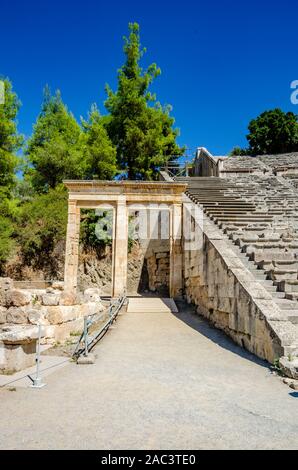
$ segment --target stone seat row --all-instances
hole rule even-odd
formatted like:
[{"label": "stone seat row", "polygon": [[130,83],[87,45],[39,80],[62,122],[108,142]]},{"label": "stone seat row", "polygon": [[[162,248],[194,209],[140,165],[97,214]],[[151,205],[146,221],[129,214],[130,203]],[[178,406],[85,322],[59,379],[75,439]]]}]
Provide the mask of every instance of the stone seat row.
[{"label": "stone seat row", "polygon": [[298,201],[294,188],[286,187],[274,177],[258,177],[254,175],[243,178],[224,178],[224,184],[220,178],[204,178],[198,179],[188,178],[188,195],[192,201],[200,205],[206,215],[218,225],[226,235],[240,250],[239,254],[257,279],[263,284],[274,297],[280,308],[288,315],[295,324],[298,320],[298,223]]}]

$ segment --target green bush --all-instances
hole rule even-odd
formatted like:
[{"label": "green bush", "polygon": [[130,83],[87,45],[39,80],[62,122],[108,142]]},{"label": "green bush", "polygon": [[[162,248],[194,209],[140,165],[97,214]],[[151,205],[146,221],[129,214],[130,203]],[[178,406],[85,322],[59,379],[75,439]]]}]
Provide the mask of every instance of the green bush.
[{"label": "green bush", "polygon": [[33,262],[40,261],[51,254],[57,242],[65,239],[67,223],[67,191],[62,187],[57,187],[56,189],[50,190],[47,194],[37,195],[29,202],[27,202],[21,206],[20,213],[17,223],[18,229],[17,238],[24,261],[27,265],[31,265]]},{"label": "green bush", "polygon": [[[107,211],[101,210],[96,211],[91,209],[92,210],[81,210],[81,222],[80,239],[85,249],[91,248],[100,248],[112,244],[113,220],[113,214],[112,210]],[[128,250],[130,251],[134,243],[134,216],[130,215],[128,221]]]},{"label": "green bush", "polygon": [[0,215],[0,274],[4,273],[3,272],[4,263],[6,262],[10,255],[14,246],[14,241],[12,238],[12,236],[14,229],[13,223],[10,221],[8,217],[4,217]]},{"label": "green bush", "polygon": [[93,248],[98,248],[113,244],[112,243],[112,233],[113,215],[112,211],[97,211],[90,209],[92,210],[81,210],[81,225],[80,238],[84,248],[92,247]]}]

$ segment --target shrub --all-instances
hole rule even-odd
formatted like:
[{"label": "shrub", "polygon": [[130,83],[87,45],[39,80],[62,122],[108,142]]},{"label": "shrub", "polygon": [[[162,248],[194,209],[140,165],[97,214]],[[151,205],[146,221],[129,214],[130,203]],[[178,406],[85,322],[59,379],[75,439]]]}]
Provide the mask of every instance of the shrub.
[{"label": "shrub", "polygon": [[67,191],[62,187],[58,187],[50,191],[46,194],[36,195],[33,200],[22,205],[18,223],[18,230],[17,239],[21,249],[21,253],[26,264],[30,265],[34,262],[43,265],[43,258],[49,256],[57,243],[65,238],[67,222]]},{"label": "shrub", "polygon": [[13,224],[8,217],[4,217],[0,215],[0,272],[2,275],[4,265],[11,253],[14,246],[14,239],[13,241],[12,236],[14,229]]}]

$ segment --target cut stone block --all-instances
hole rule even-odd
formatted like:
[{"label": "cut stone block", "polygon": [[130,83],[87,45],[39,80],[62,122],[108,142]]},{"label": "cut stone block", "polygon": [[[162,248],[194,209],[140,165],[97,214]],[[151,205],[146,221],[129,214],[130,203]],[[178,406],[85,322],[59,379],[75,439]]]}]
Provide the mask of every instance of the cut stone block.
[{"label": "cut stone block", "polygon": [[279,364],[282,370],[285,374],[286,375],[294,379],[298,379],[298,358],[294,358],[293,360],[289,360],[289,358],[283,357],[279,359]]},{"label": "cut stone block", "polygon": [[30,292],[24,290],[18,289],[12,289],[7,292],[6,296],[6,300],[7,306],[21,307],[27,305],[31,302],[32,298],[32,296]]},{"label": "cut stone block", "polygon": [[60,293],[58,294],[53,292],[51,293],[47,293],[43,295],[42,296],[42,304],[45,306],[58,306],[60,301]]},{"label": "cut stone block", "polygon": [[7,323],[24,324],[28,323],[28,315],[26,309],[23,307],[11,307],[7,310],[6,319]]},{"label": "cut stone block", "polygon": [[82,355],[77,359],[77,364],[80,365],[90,365],[95,363],[95,358],[94,354],[90,353],[86,356]]},{"label": "cut stone block", "polygon": [[7,309],[5,307],[1,307],[0,305],[0,324],[3,324],[7,322]]},{"label": "cut stone block", "polygon": [[10,327],[2,327],[2,331],[0,331],[0,372],[8,374],[15,372],[34,365],[36,356],[36,344],[38,337],[38,328],[31,326],[26,327],[22,326],[12,326]]}]

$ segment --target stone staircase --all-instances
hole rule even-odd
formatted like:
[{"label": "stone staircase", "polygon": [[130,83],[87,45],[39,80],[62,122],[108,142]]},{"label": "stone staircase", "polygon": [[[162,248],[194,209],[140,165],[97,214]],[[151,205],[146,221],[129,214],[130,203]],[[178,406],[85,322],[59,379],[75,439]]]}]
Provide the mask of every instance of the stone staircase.
[{"label": "stone staircase", "polygon": [[296,189],[273,175],[267,176],[246,175],[245,177],[229,178],[200,177],[196,178],[176,178],[180,181],[188,181],[188,188],[187,195],[193,202],[200,205],[206,215],[220,228],[234,253],[238,256],[255,278],[270,294],[286,319],[297,325],[298,321],[298,201]]},{"label": "stone staircase", "polygon": [[286,173],[297,173],[298,165],[298,152],[274,155],[260,155],[255,157],[249,156],[232,156],[223,160],[223,170],[230,172],[241,172],[245,170],[251,173],[255,170],[261,171],[264,173],[270,173],[274,175],[278,175]]},{"label": "stone staircase", "polygon": [[169,298],[145,297],[131,297],[128,301],[127,313],[177,313],[178,311],[177,307],[173,299]]}]

